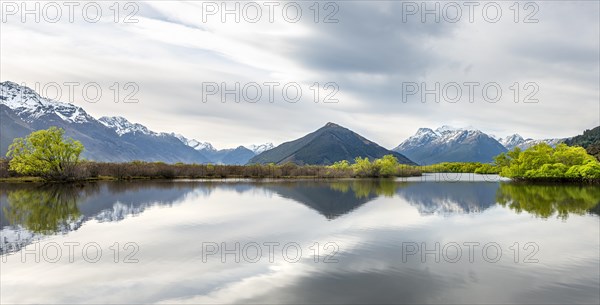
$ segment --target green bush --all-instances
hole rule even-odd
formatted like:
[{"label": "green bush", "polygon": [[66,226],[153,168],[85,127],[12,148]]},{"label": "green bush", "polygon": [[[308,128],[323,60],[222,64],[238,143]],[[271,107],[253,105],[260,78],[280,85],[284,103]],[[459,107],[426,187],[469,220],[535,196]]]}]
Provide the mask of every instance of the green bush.
[{"label": "green bush", "polygon": [[592,156],[587,154],[586,150],[580,147],[570,147],[564,144],[559,144],[555,149],[544,143],[540,143],[524,151],[517,148],[507,153],[503,153],[495,158],[496,165],[500,168],[500,175],[506,177],[515,179],[544,180],[578,180],[595,181],[600,180],[600,163]]}]

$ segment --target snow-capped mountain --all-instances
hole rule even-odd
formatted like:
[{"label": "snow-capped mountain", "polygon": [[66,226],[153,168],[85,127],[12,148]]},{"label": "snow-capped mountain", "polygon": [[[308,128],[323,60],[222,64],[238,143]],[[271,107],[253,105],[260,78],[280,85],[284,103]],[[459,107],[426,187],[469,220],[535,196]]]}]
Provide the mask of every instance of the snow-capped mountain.
[{"label": "snow-capped mountain", "polygon": [[53,114],[65,121],[72,123],[85,123],[95,119],[89,115],[80,107],[67,103],[52,100],[42,97],[33,90],[10,81],[0,83],[0,103],[12,110],[22,119],[30,123],[43,117],[48,115]]},{"label": "snow-capped mountain", "polygon": [[183,143],[191,147],[200,152],[209,159],[211,163],[221,164],[240,165],[245,164],[254,156],[262,152],[273,148],[275,146],[271,143],[267,143],[258,145],[251,145],[247,147],[243,146],[238,146],[237,148],[223,149],[216,149],[210,142],[201,142],[195,139],[189,139],[179,134],[170,134],[176,137]]},{"label": "snow-capped mountain", "polygon": [[141,134],[158,136],[158,133],[154,132],[150,130],[145,126],[138,123],[132,123],[125,118],[120,116],[116,116],[112,117],[103,116],[98,120],[103,124],[108,127],[112,129],[120,136],[130,133],[134,134],[139,133]]},{"label": "snow-capped mountain", "polygon": [[395,148],[393,150],[401,153],[416,162],[422,164],[432,164],[442,162],[492,162],[494,157],[507,149],[495,139],[479,130],[470,128],[456,128],[445,125],[434,130],[427,128],[419,128],[415,134],[403,142]]},{"label": "snow-capped mountain", "polygon": [[87,113],[82,107],[45,98],[26,86],[21,86],[13,82],[0,82],[0,127],[2,131],[0,135],[0,154],[5,155],[14,138],[26,136],[33,131],[47,128],[54,126],[64,129],[66,136],[82,142],[85,148],[83,157],[90,160],[116,162],[123,162],[135,160],[172,162],[199,163],[206,163],[210,161],[202,153],[182,143],[179,139],[168,134],[155,132],[140,124],[132,123],[122,117],[104,117],[97,119]]},{"label": "snow-capped mountain", "polygon": [[407,139],[393,150],[399,151],[412,149],[424,146],[437,140],[440,139],[441,135],[429,128],[419,128],[415,134]]},{"label": "snow-capped mountain", "polygon": [[243,165],[247,163],[249,159],[253,157],[255,153],[245,147],[241,146],[234,149],[225,149],[217,150],[210,142],[203,142],[193,139],[189,139],[181,135],[175,135],[181,142],[189,146],[202,153],[211,163],[233,165]]},{"label": "snow-capped mountain", "polygon": [[[504,138],[499,138],[498,140],[503,146],[509,150],[510,150],[525,142],[526,141],[523,137],[518,134],[514,134],[508,136]],[[526,139],[529,140],[533,140],[531,139]]]},{"label": "snow-capped mountain", "polygon": [[272,142],[271,144],[270,142],[268,143],[256,145],[255,144],[247,146],[246,148],[247,148],[257,155],[263,152],[274,148],[275,147]]},{"label": "snow-capped mountain", "polygon": [[[147,127],[138,123],[133,123],[122,117],[118,116],[116,117],[102,117],[98,120],[106,126],[114,130],[119,136],[130,135],[144,135],[154,137],[158,137],[175,138],[185,145],[201,153],[207,160],[207,162],[218,164],[237,165],[242,165],[247,163],[249,159],[256,155],[254,151],[242,146],[232,149],[216,149],[210,142],[201,142],[195,139],[190,139],[180,134],[172,133],[158,133],[148,129]],[[261,151],[268,150],[274,146],[270,143],[259,145],[252,145],[256,149]]]},{"label": "snow-capped mountain", "polygon": [[426,164],[431,164],[441,162],[492,162],[494,157],[500,153],[518,147],[523,150],[539,143],[546,143],[554,147],[566,139],[547,139],[537,140],[529,138],[524,138],[520,135],[515,133],[504,138],[485,133],[472,127],[464,128],[457,128],[445,125],[434,130],[427,128],[419,128],[415,134],[404,141],[394,149],[419,163]]},{"label": "snow-capped mountain", "polygon": [[[185,144],[197,150],[202,151],[216,152],[221,151],[227,150],[231,151],[233,149],[223,149],[219,150],[214,147],[211,143],[207,142],[201,142],[195,139],[189,139],[182,135],[173,133],[170,134],[176,137]],[[274,145],[270,142],[266,143],[257,145],[255,144],[247,146],[241,146],[251,151],[256,155],[261,153],[267,150],[274,148]]]},{"label": "snow-capped mountain", "polygon": [[504,146],[509,150],[511,150],[518,146],[522,151],[530,147],[540,143],[545,143],[553,147],[565,141],[565,139],[559,138],[547,139],[543,139],[537,140],[530,138],[525,139],[518,134],[514,134],[498,140]]},{"label": "snow-capped mountain", "polygon": [[214,148],[211,143],[207,142],[201,142],[195,139],[189,139],[184,136],[180,134],[171,133],[171,135],[175,136],[176,137],[183,143],[195,149],[195,150],[202,151],[206,150],[207,151],[216,151],[218,150]]}]

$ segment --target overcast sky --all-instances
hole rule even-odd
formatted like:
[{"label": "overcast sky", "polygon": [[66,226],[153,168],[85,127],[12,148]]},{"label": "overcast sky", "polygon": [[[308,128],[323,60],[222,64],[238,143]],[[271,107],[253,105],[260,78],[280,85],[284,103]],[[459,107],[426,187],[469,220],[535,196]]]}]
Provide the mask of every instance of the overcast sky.
[{"label": "overcast sky", "polygon": [[[56,7],[40,5],[40,20],[36,23],[34,14],[23,16],[21,7],[13,14],[15,2],[2,1],[2,22],[0,26],[0,79],[29,85],[63,84],[61,100],[68,101],[66,82],[80,82],[74,93],[74,103],[83,107],[94,116],[123,116],[157,131],[176,132],[223,148],[268,142],[277,144],[297,138],[331,121],[347,127],[388,148],[393,148],[419,128],[446,125],[461,127],[471,126],[499,136],[518,133],[525,137],[540,138],[573,136],[600,124],[599,1],[548,1],[515,5],[511,2],[500,2],[500,15],[496,15],[497,6],[480,2],[472,9],[462,1],[456,7],[440,1],[439,23],[434,14],[422,15],[422,2],[377,1],[321,2],[299,2],[301,17],[295,4],[264,2],[239,2],[239,23],[231,13],[223,20],[221,2],[179,2],[163,1],[127,3],[101,2],[101,19],[94,23],[96,7],[87,7],[86,19],[82,15],[82,5],[75,7],[72,23],[69,19],[69,7],[60,2],[61,16],[57,17]],[[229,94],[224,104],[219,94],[208,94],[213,82],[234,90],[236,82],[247,87],[246,95]],[[81,88],[88,82],[99,83],[103,96],[95,103],[85,102]],[[436,82],[440,87],[440,103],[430,94],[423,100],[415,83],[434,91]],[[243,100],[256,96],[252,83],[258,83],[263,94],[254,104]],[[114,88],[115,81],[121,84],[119,103],[115,103]],[[302,95],[296,103],[289,102],[295,98],[295,84],[301,85]],[[460,86],[463,98],[452,102],[456,93],[456,83]],[[122,103],[129,92],[139,103]],[[267,82],[275,82],[271,103]],[[437,2],[427,2],[425,9],[434,9]],[[135,86],[122,87],[129,82],[136,84],[140,90],[134,93]],[[321,87],[315,103],[315,82]],[[496,86],[502,90],[502,96],[496,100]],[[224,7],[235,11],[235,1]],[[323,103],[327,96],[338,103]],[[283,96],[282,89],[287,83],[288,95]],[[56,93],[48,86],[47,97]],[[478,86],[470,87],[464,83],[478,82]]]}]

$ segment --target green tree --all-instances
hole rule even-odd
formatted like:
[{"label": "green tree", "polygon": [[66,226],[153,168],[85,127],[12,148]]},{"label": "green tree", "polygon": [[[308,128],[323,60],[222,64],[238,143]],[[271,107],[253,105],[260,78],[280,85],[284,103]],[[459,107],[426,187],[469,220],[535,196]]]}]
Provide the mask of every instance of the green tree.
[{"label": "green tree", "polygon": [[355,175],[365,177],[372,177],[376,175],[377,173],[374,166],[369,160],[369,159],[365,157],[366,158],[357,157],[356,159],[355,157],[355,162],[352,166]]},{"label": "green tree", "polygon": [[331,165],[329,167],[335,170],[347,170],[351,168],[349,162],[346,160],[340,160],[342,161],[338,161]]},{"label": "green tree", "polygon": [[375,166],[379,169],[379,174],[384,177],[389,177],[397,174],[398,169],[399,165],[397,158],[392,155],[385,155],[380,159],[376,159],[374,162]]},{"label": "green tree", "polygon": [[36,131],[24,138],[16,138],[10,146],[6,156],[10,158],[9,165],[10,170],[14,171],[20,174],[38,176],[48,180],[65,180],[73,178],[75,174],[75,169],[79,161],[79,158],[84,148],[81,143],[70,138],[64,139],[64,130],[56,127],[50,127],[49,129]]}]

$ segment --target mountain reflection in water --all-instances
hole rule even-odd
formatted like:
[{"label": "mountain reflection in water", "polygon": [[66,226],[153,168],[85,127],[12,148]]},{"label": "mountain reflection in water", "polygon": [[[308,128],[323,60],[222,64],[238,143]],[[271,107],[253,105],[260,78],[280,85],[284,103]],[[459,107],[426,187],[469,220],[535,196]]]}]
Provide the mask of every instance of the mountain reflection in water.
[{"label": "mountain reflection in water", "polygon": [[122,220],[128,216],[143,213],[146,208],[156,205],[169,207],[191,193],[198,193],[208,198],[216,188],[240,193],[260,191],[293,200],[310,208],[332,221],[357,209],[380,196],[389,197],[397,196],[405,200],[423,215],[433,214],[446,215],[482,212],[498,203],[518,213],[525,212],[541,218],[556,216],[566,220],[570,214],[582,215],[588,213],[599,214],[600,189],[594,186],[570,185],[533,185],[498,182],[402,182],[391,180],[356,180],[310,181],[257,181],[148,181],[91,183],[77,186],[64,184],[50,185],[3,184],[0,196],[0,226],[3,232],[0,253],[16,251],[44,235],[69,232],[77,229],[86,221],[110,222]]}]

